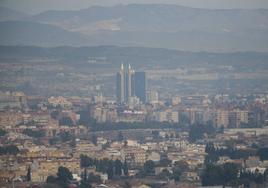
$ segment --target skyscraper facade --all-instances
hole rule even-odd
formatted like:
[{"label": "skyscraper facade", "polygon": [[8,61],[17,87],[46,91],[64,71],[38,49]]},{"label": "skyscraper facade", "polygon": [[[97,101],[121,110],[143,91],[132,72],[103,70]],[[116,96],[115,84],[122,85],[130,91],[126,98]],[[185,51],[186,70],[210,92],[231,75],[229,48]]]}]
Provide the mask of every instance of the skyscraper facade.
[{"label": "skyscraper facade", "polygon": [[129,64],[127,68],[123,63],[120,70],[117,74],[116,79],[116,92],[117,102],[120,104],[126,104],[129,102],[130,98],[135,96],[139,98],[140,100],[141,101],[145,103],[146,101],[146,81],[145,72],[135,72]]},{"label": "skyscraper facade", "polygon": [[123,63],[120,70],[117,74],[116,89],[117,102],[121,104],[125,104],[129,102],[130,97],[134,95],[134,75],[135,71],[134,71],[129,64],[127,68],[125,67]]},{"label": "skyscraper facade", "polygon": [[135,72],[134,79],[134,90],[135,96],[139,98],[143,103],[146,103],[146,76],[145,72]]}]

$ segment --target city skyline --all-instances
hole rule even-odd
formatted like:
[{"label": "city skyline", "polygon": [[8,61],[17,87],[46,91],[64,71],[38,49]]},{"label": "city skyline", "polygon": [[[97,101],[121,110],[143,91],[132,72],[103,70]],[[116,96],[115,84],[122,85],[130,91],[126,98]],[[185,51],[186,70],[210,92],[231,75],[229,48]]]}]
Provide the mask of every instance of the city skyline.
[{"label": "city skyline", "polygon": [[171,188],[179,187],[188,188],[226,187],[265,188],[268,184],[268,0],[82,0],[0,0],[0,187],[7,188],[150,188],[160,187]]}]

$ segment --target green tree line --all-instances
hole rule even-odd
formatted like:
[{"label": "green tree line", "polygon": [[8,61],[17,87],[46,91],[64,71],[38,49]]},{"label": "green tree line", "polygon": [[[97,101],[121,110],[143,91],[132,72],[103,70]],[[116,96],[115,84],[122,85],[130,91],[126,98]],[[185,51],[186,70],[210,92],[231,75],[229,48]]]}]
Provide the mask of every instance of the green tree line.
[{"label": "green tree line", "polygon": [[126,162],[123,163],[119,160],[100,159],[100,160],[91,158],[86,155],[81,155],[80,158],[80,164],[81,168],[95,167],[97,172],[106,173],[107,173],[109,179],[111,179],[115,176],[120,176],[124,175],[127,176],[128,174],[128,166]]}]

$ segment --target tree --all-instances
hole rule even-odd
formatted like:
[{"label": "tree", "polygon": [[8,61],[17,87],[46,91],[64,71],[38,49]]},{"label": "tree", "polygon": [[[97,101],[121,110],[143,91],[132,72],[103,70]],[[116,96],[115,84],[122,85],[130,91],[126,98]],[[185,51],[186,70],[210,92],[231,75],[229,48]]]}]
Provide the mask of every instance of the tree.
[{"label": "tree", "polygon": [[82,180],[80,184],[80,188],[91,188],[91,186],[89,182],[87,181]]},{"label": "tree", "polygon": [[29,166],[27,170],[26,181],[30,182],[31,180],[31,167]]},{"label": "tree", "polygon": [[57,177],[53,176],[48,176],[46,182],[46,183],[53,184],[57,184]]},{"label": "tree", "polygon": [[257,152],[257,154],[263,162],[263,160],[268,160],[268,148],[260,148]]},{"label": "tree", "polygon": [[210,143],[207,143],[205,148],[205,152],[209,154],[214,153],[216,149],[215,150],[214,143],[212,142],[208,142]]},{"label": "tree", "polygon": [[169,135],[167,134],[165,134],[165,138],[168,140],[169,139]]},{"label": "tree", "polygon": [[87,180],[87,176],[88,178],[87,172],[87,168],[84,168],[84,172],[82,176],[82,179],[85,183]]},{"label": "tree", "polygon": [[186,161],[180,160],[182,161],[176,161],[174,164],[173,170],[172,168],[173,173],[171,177],[177,182],[181,180],[180,179],[181,174],[189,169],[189,165],[188,164]]},{"label": "tree", "polygon": [[220,166],[218,166],[211,164],[207,164],[205,169],[202,175],[202,185],[204,186],[208,186],[223,185],[223,177],[224,175]]},{"label": "tree", "polygon": [[237,165],[236,165],[233,163],[225,163],[225,165],[224,163],[222,167],[223,169],[223,173],[224,185],[228,185],[233,186],[237,184],[238,178],[237,178],[239,170],[238,169]]},{"label": "tree", "polygon": [[153,130],[152,133],[153,139],[158,139],[159,137],[159,131]]},{"label": "tree", "polygon": [[93,166],[93,159],[92,159],[86,155],[81,154],[80,157],[80,165],[82,168],[86,168],[92,166]]},{"label": "tree", "polygon": [[191,127],[190,125],[189,137],[189,141],[191,142],[195,142],[195,141],[203,138],[203,131],[201,127],[201,126],[196,125],[192,125]]},{"label": "tree", "polygon": [[246,188],[250,188],[250,184],[252,180],[251,181],[250,176],[247,172],[241,171],[240,170],[239,184],[244,186]]},{"label": "tree", "polygon": [[[113,165],[113,161],[106,158],[102,160],[97,161],[99,160],[96,161],[96,165],[94,166],[96,166],[96,170],[103,173],[107,173],[108,174],[108,168],[111,167],[112,174],[114,172]],[[112,164],[112,168],[111,166],[111,162]]]},{"label": "tree", "polygon": [[23,131],[23,135],[24,134],[31,137],[36,138],[44,137],[45,135],[45,130],[34,131],[31,129],[26,129]]},{"label": "tree", "polygon": [[60,112],[59,114],[59,111],[55,110],[57,111],[52,111],[50,114],[53,119],[57,120],[59,116]]},{"label": "tree", "polygon": [[69,117],[63,117],[59,120],[59,124],[61,125],[74,126],[74,124],[73,120]]},{"label": "tree", "polygon": [[80,188],[89,188],[93,187],[91,185],[91,183],[97,182],[95,183],[100,183],[101,181],[100,177],[93,174],[94,173],[87,174],[87,168],[84,168],[84,171],[81,176],[82,178],[80,185]]},{"label": "tree", "polygon": [[174,170],[175,168],[177,172],[178,171],[182,173],[188,170],[189,168],[189,166],[187,162],[183,160],[179,160],[181,161],[176,161],[174,164]]},{"label": "tree", "polygon": [[161,170],[163,171],[158,175],[158,178],[163,179],[168,179],[172,178],[172,174],[166,169]]},{"label": "tree", "polygon": [[114,164],[115,164],[115,175],[121,176],[122,174],[122,169],[123,165],[121,161],[117,159]]},{"label": "tree", "polygon": [[255,184],[260,185],[264,183],[266,179],[265,171],[264,174],[259,173],[259,171],[257,168],[256,171],[254,173],[249,171],[241,170],[240,172],[239,183],[240,185],[244,185],[245,187],[249,187],[252,185],[250,184]]},{"label": "tree", "polygon": [[17,155],[19,152],[19,150],[17,146],[13,145],[8,145],[10,146],[3,146],[1,147],[0,145],[0,155],[4,154],[5,156],[6,154]]},{"label": "tree", "polygon": [[184,113],[180,113],[179,116],[180,124],[185,125],[189,125],[190,123],[190,118],[188,117],[189,116]]},{"label": "tree", "polygon": [[204,134],[211,135],[213,135],[215,133],[215,129],[211,123],[206,123],[208,124],[195,124],[190,126],[189,135],[189,141],[191,142],[195,142],[197,140],[204,138]]},{"label": "tree", "polygon": [[7,134],[7,132],[5,130],[1,129],[0,130],[0,136],[3,136]]},{"label": "tree", "polygon": [[108,177],[108,179],[112,179],[114,175],[114,165],[112,160],[111,159],[108,163],[107,173]]},{"label": "tree", "polygon": [[119,140],[117,141],[123,141],[124,139],[123,133],[120,131],[119,131],[117,139]]},{"label": "tree", "polygon": [[219,159],[218,155],[216,154],[210,154],[205,156],[204,164],[207,165],[205,164],[209,164],[212,163],[210,164],[216,163]]},{"label": "tree", "polygon": [[59,134],[62,142],[67,142],[72,140],[73,136],[68,132],[62,132]]},{"label": "tree", "polygon": [[99,175],[96,175],[92,173],[89,173],[88,178],[88,180],[87,180],[89,184],[96,183],[101,183],[101,179]]},{"label": "tree", "polygon": [[128,176],[128,166],[126,161],[125,159],[123,167],[123,171],[125,176]]},{"label": "tree", "polygon": [[155,163],[151,160],[147,161],[146,161],[143,168],[145,173],[148,175],[150,174],[151,175],[155,173]]},{"label": "tree", "polygon": [[159,162],[158,166],[165,167],[169,166],[172,162],[171,160],[164,158],[166,159],[161,159]]},{"label": "tree", "polygon": [[[237,186],[239,181],[238,176],[239,170],[237,165],[232,163],[226,163],[222,165],[207,164],[205,170],[203,171],[202,178],[202,185],[205,186],[209,186],[222,185],[227,186],[225,185],[232,186]],[[240,178],[243,179],[248,179],[251,177],[249,175],[242,172],[240,174]]]},{"label": "tree", "polygon": [[86,106],[88,107],[82,111],[80,111],[78,112],[80,116],[79,124],[88,126],[90,125],[95,126],[96,122],[94,122],[94,121],[90,116],[90,106]]},{"label": "tree", "polygon": [[97,136],[94,134],[92,134],[91,140],[94,145],[96,146],[97,144]]},{"label": "tree", "polygon": [[126,181],[123,186],[123,188],[132,188],[131,184],[130,183]]},{"label": "tree", "polygon": [[219,129],[219,133],[222,134],[224,133],[224,126],[222,124]]},{"label": "tree", "polygon": [[57,176],[58,177],[57,180],[58,184],[63,187],[67,187],[70,180],[74,179],[73,178],[72,174],[68,168],[60,166],[58,169]]},{"label": "tree", "polygon": [[173,172],[172,177],[176,182],[180,181],[181,171],[177,168],[173,168]]},{"label": "tree", "polygon": [[76,138],[74,137],[72,137],[70,144],[71,149],[72,148],[75,148],[76,146]]},{"label": "tree", "polygon": [[267,177],[268,179],[268,169],[267,167],[264,173],[264,179],[267,180],[268,180]]},{"label": "tree", "polygon": [[205,159],[204,164],[213,163],[217,162],[219,160],[218,151],[217,153],[215,146],[214,148],[214,143],[210,142],[208,143],[207,143],[205,148],[205,152],[209,154],[205,157]]}]

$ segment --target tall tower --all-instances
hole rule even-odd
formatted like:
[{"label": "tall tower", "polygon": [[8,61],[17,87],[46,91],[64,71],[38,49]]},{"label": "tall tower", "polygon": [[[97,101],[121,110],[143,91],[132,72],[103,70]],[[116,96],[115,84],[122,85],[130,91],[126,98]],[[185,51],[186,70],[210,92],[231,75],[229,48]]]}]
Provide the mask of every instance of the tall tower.
[{"label": "tall tower", "polygon": [[117,73],[116,86],[116,91],[117,103],[122,104],[126,104],[129,102],[130,98],[135,96],[138,97],[144,104],[146,101],[146,77],[145,72],[135,72],[131,67],[129,63],[127,67],[123,64],[121,64],[121,68],[119,72]]},{"label": "tall tower", "polygon": [[116,86],[116,90],[117,102],[121,104],[125,104],[129,102],[130,97],[134,96],[134,75],[135,71],[133,69],[132,70],[130,65],[129,64],[127,70],[124,65],[125,64],[121,64],[121,68],[119,72],[117,73]]},{"label": "tall tower", "polygon": [[146,76],[145,72],[135,72],[134,81],[134,90],[135,96],[137,96],[140,100],[141,101],[145,104],[146,102],[146,91],[147,89]]},{"label": "tall tower", "polygon": [[126,102],[128,102],[130,98],[130,97],[134,96],[134,77],[135,71],[132,69],[131,68],[130,63],[128,66],[128,69],[126,73],[127,82],[126,85]]},{"label": "tall tower", "polygon": [[122,64],[121,63],[121,68],[119,72],[117,73],[116,80],[116,92],[117,102],[122,104],[123,103],[125,102],[125,75],[124,65]]}]

